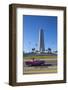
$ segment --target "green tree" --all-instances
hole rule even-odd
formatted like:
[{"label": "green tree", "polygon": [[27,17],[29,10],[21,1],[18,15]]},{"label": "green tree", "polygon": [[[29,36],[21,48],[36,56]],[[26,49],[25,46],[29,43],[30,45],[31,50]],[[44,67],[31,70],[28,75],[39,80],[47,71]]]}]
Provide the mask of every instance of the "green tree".
[{"label": "green tree", "polygon": [[48,53],[51,53],[51,48],[48,48]]},{"label": "green tree", "polygon": [[35,52],[35,48],[32,48],[32,52]]}]

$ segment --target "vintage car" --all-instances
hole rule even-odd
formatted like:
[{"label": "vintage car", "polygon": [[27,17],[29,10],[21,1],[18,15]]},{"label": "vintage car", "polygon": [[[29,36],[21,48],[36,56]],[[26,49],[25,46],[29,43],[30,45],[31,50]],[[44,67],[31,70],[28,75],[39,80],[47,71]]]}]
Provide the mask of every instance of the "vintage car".
[{"label": "vintage car", "polygon": [[51,64],[47,64],[45,61],[41,60],[34,60],[34,59],[30,61],[26,61],[25,64],[28,66],[51,66]]}]

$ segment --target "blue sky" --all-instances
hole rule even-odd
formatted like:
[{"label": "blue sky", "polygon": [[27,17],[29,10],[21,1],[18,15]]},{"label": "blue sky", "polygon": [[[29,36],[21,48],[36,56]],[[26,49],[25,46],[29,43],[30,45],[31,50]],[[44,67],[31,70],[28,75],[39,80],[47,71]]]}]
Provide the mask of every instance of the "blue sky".
[{"label": "blue sky", "polygon": [[47,48],[51,48],[53,50],[51,51],[57,50],[57,17],[55,16],[38,16],[24,15],[23,17],[23,21],[24,25],[23,23],[24,37],[24,51],[27,52],[31,52],[32,48],[36,48],[37,51],[39,48],[38,44],[39,44],[38,40],[39,42],[39,30],[42,29],[43,29],[44,33],[44,37],[45,47],[45,51]]}]

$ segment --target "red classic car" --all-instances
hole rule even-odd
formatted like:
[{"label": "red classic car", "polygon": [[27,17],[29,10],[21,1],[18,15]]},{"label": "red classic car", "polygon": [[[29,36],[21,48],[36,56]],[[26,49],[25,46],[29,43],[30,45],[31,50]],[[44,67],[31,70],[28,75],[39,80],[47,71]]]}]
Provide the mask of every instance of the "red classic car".
[{"label": "red classic car", "polygon": [[44,62],[46,61],[40,60],[36,60],[33,58],[34,59],[30,61],[26,61],[25,64],[29,66],[51,66],[53,64],[48,64]]}]

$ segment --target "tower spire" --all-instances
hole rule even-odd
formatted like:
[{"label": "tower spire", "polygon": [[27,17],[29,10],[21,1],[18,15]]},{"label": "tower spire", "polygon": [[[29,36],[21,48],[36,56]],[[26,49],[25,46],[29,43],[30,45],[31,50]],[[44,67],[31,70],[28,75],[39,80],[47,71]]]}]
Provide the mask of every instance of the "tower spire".
[{"label": "tower spire", "polygon": [[42,28],[39,33],[39,50],[40,52],[44,52],[45,51],[44,38],[44,32]]}]

